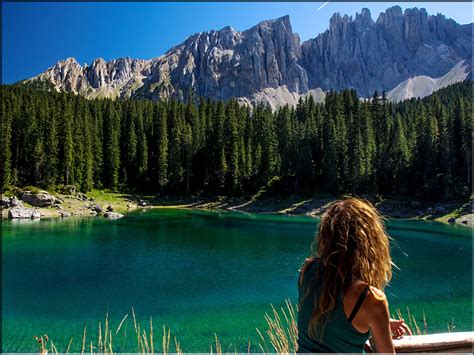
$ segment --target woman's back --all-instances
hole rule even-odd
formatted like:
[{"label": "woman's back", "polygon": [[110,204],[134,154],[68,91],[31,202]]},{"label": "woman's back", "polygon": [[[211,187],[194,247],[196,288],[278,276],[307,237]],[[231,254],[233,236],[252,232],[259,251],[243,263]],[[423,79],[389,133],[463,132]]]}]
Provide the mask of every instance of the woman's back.
[{"label": "woman's back", "polygon": [[344,310],[343,298],[342,291],[338,296],[333,309],[332,309],[324,326],[321,339],[315,340],[310,337],[308,329],[315,305],[314,306],[315,297],[318,298],[322,288],[322,274],[324,271],[320,262],[316,259],[312,259],[305,267],[299,287],[299,301],[300,309],[298,313],[298,327],[299,331],[298,340],[298,352],[362,352],[365,344],[369,336],[369,331],[363,333],[356,329],[351,323],[358,311],[366,295],[368,288],[362,293],[354,303],[348,319]]},{"label": "woman's back", "polygon": [[383,292],[392,275],[392,265],[389,240],[382,218],[374,206],[368,201],[352,197],[333,202],[326,210],[320,222],[319,230],[313,242],[312,254],[318,257],[307,260],[300,273],[299,291],[300,297],[300,311],[298,315],[299,352],[362,352],[370,330],[377,352],[394,352],[392,336],[399,337],[410,330],[402,320],[391,320],[387,300]]}]

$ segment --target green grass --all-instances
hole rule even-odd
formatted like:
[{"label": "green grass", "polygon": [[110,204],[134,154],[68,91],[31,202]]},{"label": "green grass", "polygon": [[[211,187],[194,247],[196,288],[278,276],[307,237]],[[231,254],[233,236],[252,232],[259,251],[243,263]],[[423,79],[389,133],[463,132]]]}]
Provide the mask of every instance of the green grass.
[{"label": "green grass", "polygon": [[98,204],[105,208],[110,204],[116,210],[122,211],[127,210],[127,206],[130,202],[131,196],[128,194],[116,192],[111,191],[106,189],[104,190],[98,190],[94,189],[85,194],[89,198],[94,198],[96,204]]},{"label": "green grass", "polygon": [[435,221],[444,222],[449,222],[447,221],[451,218],[455,218],[456,219],[465,214],[465,208],[461,207],[458,208],[452,211],[445,215],[435,218]]},{"label": "green grass", "polygon": [[108,189],[100,190],[93,189],[85,194],[90,198],[94,198],[97,202],[98,201],[122,202],[125,198],[126,199],[128,195],[124,193],[114,192]]}]

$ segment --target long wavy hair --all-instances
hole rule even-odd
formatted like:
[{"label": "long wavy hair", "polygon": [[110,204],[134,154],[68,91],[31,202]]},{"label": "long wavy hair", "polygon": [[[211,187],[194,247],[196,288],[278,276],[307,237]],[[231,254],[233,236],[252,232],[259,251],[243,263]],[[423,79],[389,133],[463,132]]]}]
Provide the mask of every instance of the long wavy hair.
[{"label": "long wavy hair", "polygon": [[[354,280],[360,280],[382,291],[392,278],[392,263],[390,253],[389,238],[385,231],[383,219],[374,206],[368,201],[352,197],[333,202],[327,209],[322,217],[318,233],[313,244],[313,257],[307,259],[300,271],[300,286],[302,283],[303,275],[306,269],[316,257],[320,260],[322,274],[316,273],[315,278],[322,277],[322,289],[319,295],[314,294],[314,307],[308,328],[308,333],[313,340],[321,339],[328,317],[335,306],[337,298],[351,285]],[[314,288],[316,280],[312,280],[306,294],[310,295],[310,288]]]}]

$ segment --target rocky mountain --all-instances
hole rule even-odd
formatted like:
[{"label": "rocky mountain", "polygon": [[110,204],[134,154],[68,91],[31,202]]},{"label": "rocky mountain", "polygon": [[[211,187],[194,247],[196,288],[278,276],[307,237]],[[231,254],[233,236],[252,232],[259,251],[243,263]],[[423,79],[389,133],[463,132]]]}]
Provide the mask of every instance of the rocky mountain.
[{"label": "rocky mountain", "polygon": [[87,65],[81,66],[73,57],[60,62],[29,81],[45,81],[50,83],[58,90],[74,92],[89,98],[100,97],[118,98],[141,97],[157,100],[169,97],[186,98],[192,91],[195,95],[223,99],[237,98],[242,102],[252,104],[266,101],[274,108],[286,103],[294,105],[301,96],[312,95],[317,101],[324,99],[324,91],[355,88],[362,97],[372,96],[375,91],[387,91],[391,99],[395,100],[426,95],[442,87],[471,76],[473,24],[461,25],[441,15],[428,15],[424,9],[407,9],[404,13],[399,6],[386,9],[374,22],[368,9],[364,9],[353,18],[336,13],[331,17],[328,30],[314,38],[301,43],[297,34],[293,33],[289,16],[263,22],[243,32],[226,27],[218,31],[203,32],[194,35],[162,56],[149,60],[122,58],[107,62],[100,58]]},{"label": "rocky mountain", "polygon": [[463,26],[450,19],[446,19],[443,15],[429,16],[425,9],[407,9],[403,14],[400,7],[396,6],[388,9],[374,22],[368,9],[364,9],[353,19],[348,16],[333,15],[328,30],[314,39],[303,42],[301,64],[308,72],[308,86],[339,90],[350,87],[356,89],[360,95],[367,97],[373,95],[374,91],[390,90],[411,77],[421,75],[436,78],[443,76],[462,60],[472,61],[472,25]]}]

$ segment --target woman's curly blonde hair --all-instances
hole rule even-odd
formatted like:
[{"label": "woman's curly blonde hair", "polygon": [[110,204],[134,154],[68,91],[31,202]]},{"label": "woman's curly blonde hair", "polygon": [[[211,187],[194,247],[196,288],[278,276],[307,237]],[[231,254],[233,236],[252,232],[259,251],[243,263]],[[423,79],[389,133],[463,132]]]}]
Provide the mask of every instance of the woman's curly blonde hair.
[{"label": "woman's curly blonde hair", "polygon": [[[327,317],[334,308],[338,297],[343,292],[351,285],[354,280],[360,280],[382,291],[392,278],[392,263],[390,253],[389,238],[385,231],[383,219],[374,206],[368,201],[352,197],[333,202],[325,212],[321,220],[319,231],[315,240],[316,256],[321,262],[323,271],[322,275],[315,274],[315,278],[322,276],[322,293],[314,296],[314,307],[308,331],[312,339],[322,338],[322,332],[327,321]],[[315,257],[306,260],[300,272],[300,285],[305,270]]]}]

